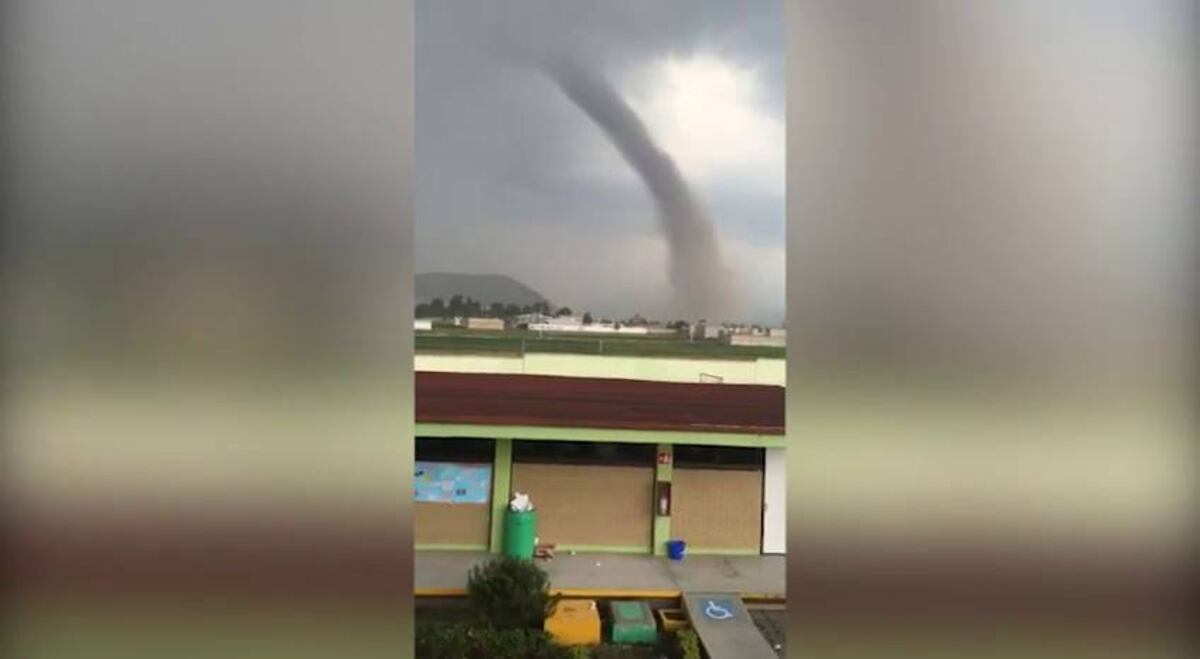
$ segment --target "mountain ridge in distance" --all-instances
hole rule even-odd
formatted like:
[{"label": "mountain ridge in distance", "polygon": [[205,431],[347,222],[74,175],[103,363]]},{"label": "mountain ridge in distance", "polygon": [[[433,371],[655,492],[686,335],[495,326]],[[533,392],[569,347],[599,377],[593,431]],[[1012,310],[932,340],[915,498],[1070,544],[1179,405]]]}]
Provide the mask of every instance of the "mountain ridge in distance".
[{"label": "mountain ridge in distance", "polygon": [[442,272],[419,273],[415,277],[415,298],[417,303],[426,303],[438,297],[448,301],[453,295],[461,295],[465,298],[469,297],[486,305],[498,302],[504,304],[512,304],[523,306],[549,301],[540,292],[508,275],[496,274],[471,274]]}]

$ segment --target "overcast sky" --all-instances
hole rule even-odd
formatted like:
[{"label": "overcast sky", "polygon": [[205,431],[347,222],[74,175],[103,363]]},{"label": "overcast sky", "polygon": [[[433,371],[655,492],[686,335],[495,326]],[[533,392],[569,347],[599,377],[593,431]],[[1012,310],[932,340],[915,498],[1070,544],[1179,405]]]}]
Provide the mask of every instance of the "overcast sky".
[{"label": "overcast sky", "polygon": [[658,144],[672,156],[714,221],[723,258],[752,320],[781,321],[784,314],[785,236],[785,34],[782,4],[776,0],[731,3],[724,0],[569,2],[509,2],[418,0],[416,34],[416,270],[511,274],[559,303],[605,315],[668,315],[674,312],[667,276],[667,251],[650,194],[600,130],[546,78],[504,56],[504,44],[568,52],[602,71],[648,126]]}]

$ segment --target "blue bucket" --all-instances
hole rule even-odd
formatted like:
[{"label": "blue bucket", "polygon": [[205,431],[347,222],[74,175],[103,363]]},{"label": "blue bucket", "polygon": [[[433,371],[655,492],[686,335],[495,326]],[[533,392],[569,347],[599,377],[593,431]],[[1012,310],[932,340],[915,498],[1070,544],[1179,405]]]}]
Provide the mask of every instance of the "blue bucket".
[{"label": "blue bucket", "polygon": [[686,542],[682,540],[668,540],[666,543],[668,556],[672,560],[682,560],[686,550]]}]

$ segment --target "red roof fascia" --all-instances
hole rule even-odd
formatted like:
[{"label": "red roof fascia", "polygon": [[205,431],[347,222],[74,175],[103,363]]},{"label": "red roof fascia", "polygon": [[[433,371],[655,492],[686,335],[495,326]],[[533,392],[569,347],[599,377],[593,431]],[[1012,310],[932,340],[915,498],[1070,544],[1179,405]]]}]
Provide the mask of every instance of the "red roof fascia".
[{"label": "red roof fascia", "polygon": [[417,422],[650,430],[716,432],[780,435],[784,432],[785,389],[781,386],[659,382],[636,380],[521,375],[416,372],[416,418]]}]

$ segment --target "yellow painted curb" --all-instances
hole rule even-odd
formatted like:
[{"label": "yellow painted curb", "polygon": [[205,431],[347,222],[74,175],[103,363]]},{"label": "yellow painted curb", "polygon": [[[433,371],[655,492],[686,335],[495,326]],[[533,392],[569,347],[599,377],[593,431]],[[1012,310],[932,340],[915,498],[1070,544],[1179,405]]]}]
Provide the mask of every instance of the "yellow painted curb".
[{"label": "yellow painted curb", "polygon": [[786,596],[778,593],[740,593],[739,598],[745,601],[762,602],[782,602],[786,601]]},{"label": "yellow painted curb", "polygon": [[[600,589],[566,588],[564,589],[550,589],[550,595],[558,597],[592,599],[612,599],[617,598],[640,599],[679,599],[682,595],[680,590],[658,589]],[[464,588],[418,588],[414,590],[414,597],[466,597],[468,591]],[[783,595],[768,593],[742,593],[738,595],[743,601],[764,602],[783,602],[787,599]]]},{"label": "yellow painted curb", "polygon": [[[567,589],[552,589],[548,592],[553,596],[571,598],[605,598],[624,597],[636,599],[678,599],[682,594],[677,590],[599,589]],[[413,596],[420,597],[464,597],[468,594],[466,588],[416,588]]]},{"label": "yellow painted curb", "polygon": [[414,591],[414,597],[465,597],[468,591],[464,588],[416,588]]},{"label": "yellow painted curb", "polygon": [[639,599],[676,599],[682,596],[679,590],[660,589],[662,590],[648,589],[568,589],[551,589],[550,593],[554,596],[573,598],[602,599],[620,598]]}]

